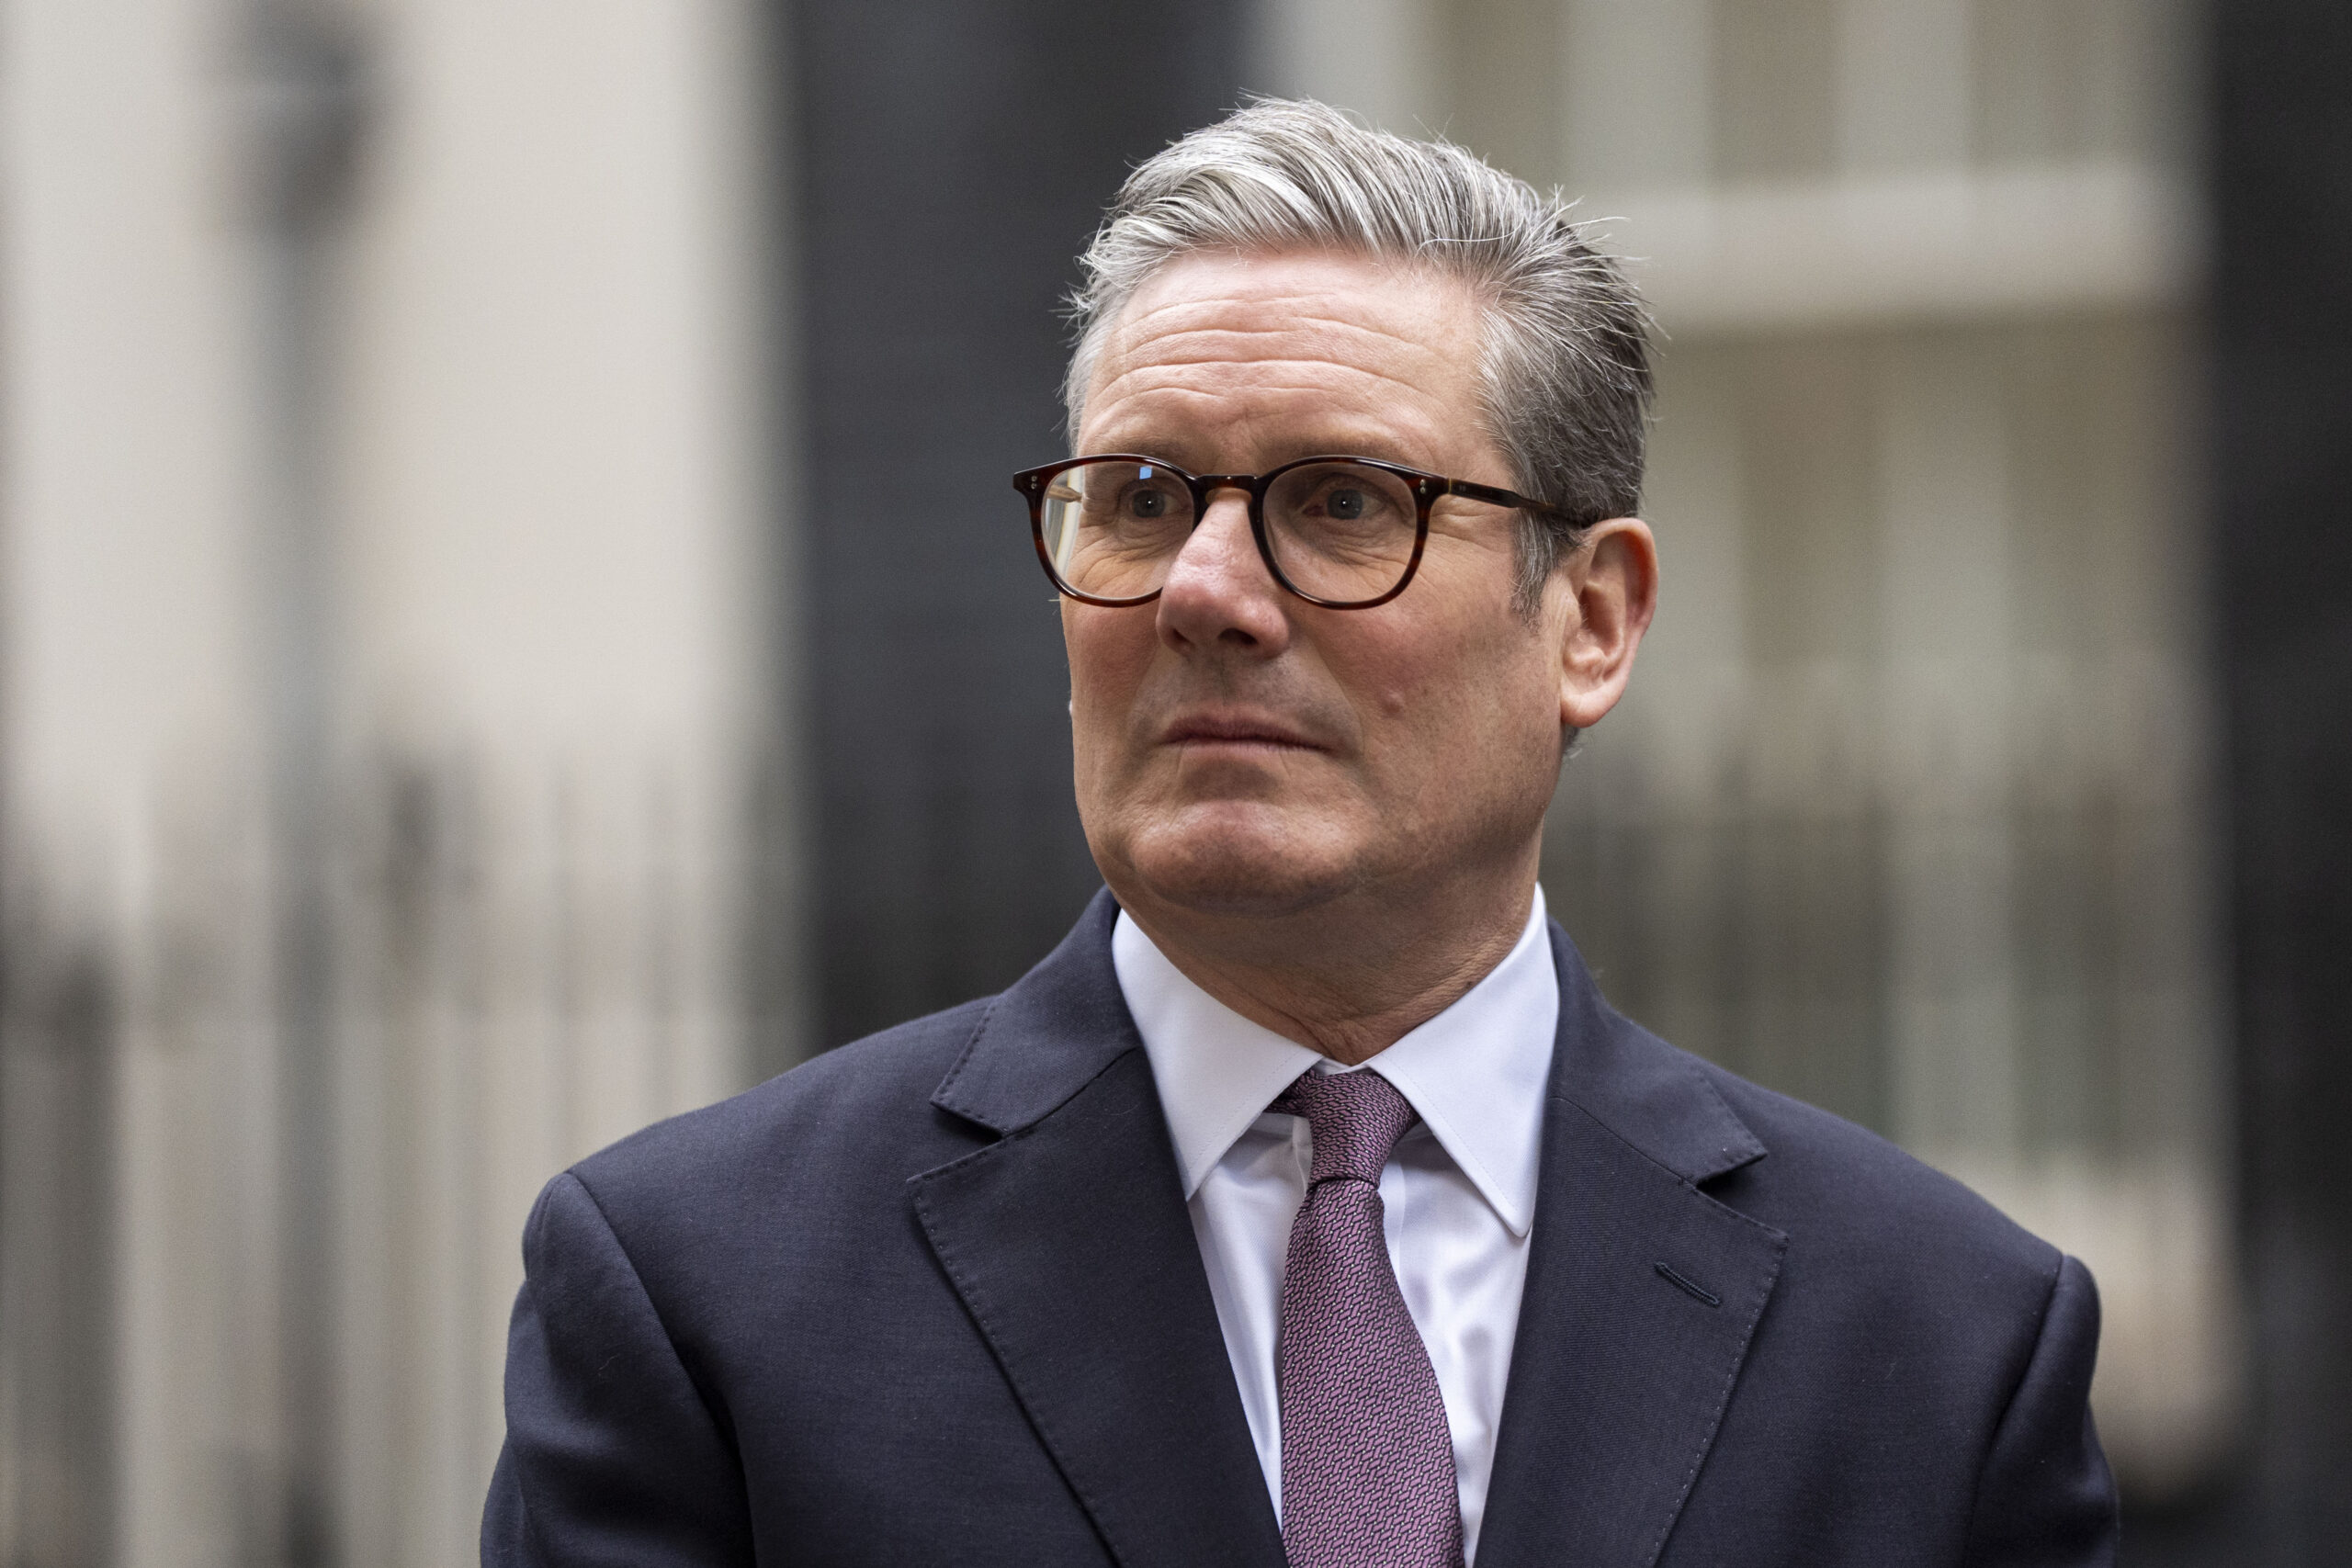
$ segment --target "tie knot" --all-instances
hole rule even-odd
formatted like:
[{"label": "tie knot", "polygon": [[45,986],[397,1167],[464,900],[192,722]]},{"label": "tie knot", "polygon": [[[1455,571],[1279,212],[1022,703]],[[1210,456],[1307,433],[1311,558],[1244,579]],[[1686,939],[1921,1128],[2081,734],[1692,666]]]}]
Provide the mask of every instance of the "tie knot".
[{"label": "tie knot", "polygon": [[1396,1088],[1371,1069],[1328,1074],[1310,1069],[1289,1086],[1272,1104],[1272,1111],[1306,1117],[1312,1131],[1313,1147],[1310,1186],[1339,1177],[1377,1183],[1382,1167],[1394,1145],[1417,1119],[1412,1106]]}]

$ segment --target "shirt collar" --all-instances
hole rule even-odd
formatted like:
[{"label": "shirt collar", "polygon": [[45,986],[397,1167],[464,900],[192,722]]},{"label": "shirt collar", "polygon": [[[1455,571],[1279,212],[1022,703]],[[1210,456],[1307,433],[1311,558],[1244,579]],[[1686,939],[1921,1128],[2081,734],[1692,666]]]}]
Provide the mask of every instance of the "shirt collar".
[{"label": "shirt collar", "polygon": [[[1544,1090],[1557,1024],[1560,991],[1546,937],[1546,907],[1539,886],[1521,937],[1505,958],[1463,997],[1367,1063],[1396,1088],[1513,1235],[1525,1236],[1534,1209]],[[1117,979],[1146,1048],[1171,1134],[1188,1199],[1284,1086],[1326,1059],[1231,1010],[1186,977],[1123,910],[1114,924],[1111,946]]]}]

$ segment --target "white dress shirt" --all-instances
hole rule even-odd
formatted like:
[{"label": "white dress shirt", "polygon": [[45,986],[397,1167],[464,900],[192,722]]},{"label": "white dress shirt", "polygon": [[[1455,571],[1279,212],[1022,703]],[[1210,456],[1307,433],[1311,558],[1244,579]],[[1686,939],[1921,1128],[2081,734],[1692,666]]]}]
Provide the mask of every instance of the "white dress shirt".
[{"label": "white dress shirt", "polygon": [[[1539,888],[1523,931],[1510,953],[1463,998],[1364,1064],[1399,1089],[1421,1119],[1397,1144],[1381,1175],[1386,1239],[1404,1299],[1430,1356],[1451,1430],[1467,1555],[1476,1553],[1526,1270],[1528,1239],[1536,1193],[1544,1098],[1560,1003]],[[1233,1012],[1183,976],[1123,911],[1112,935],[1115,973],[1145,1044],[1170,1129],[1193,1221],[1249,1426],[1278,1517],[1281,1509],[1281,1427],[1275,1362],[1281,1289],[1291,1227],[1305,1193],[1312,1150],[1306,1120],[1265,1110],[1273,1098],[1305,1070],[1350,1070]]]}]

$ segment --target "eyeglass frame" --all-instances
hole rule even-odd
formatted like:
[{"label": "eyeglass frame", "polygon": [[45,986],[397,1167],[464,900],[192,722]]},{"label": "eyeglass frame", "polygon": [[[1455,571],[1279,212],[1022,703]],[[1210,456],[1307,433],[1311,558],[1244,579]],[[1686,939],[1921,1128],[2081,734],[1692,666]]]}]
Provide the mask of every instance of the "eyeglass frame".
[{"label": "eyeglass frame", "polygon": [[[1194,504],[1193,529],[1206,517],[1212,491],[1238,489],[1248,494],[1248,513],[1258,552],[1276,583],[1299,599],[1326,609],[1369,609],[1389,603],[1404,592],[1417,573],[1428,538],[1431,508],[1439,499],[1453,496],[1548,517],[1577,528],[1584,523],[1567,511],[1502,488],[1438,475],[1383,460],[1345,454],[1322,455],[1296,459],[1261,474],[1193,475],[1164,459],[1136,454],[1112,453],[1083,456],[1015,472],[1012,485],[1028,498],[1035,546],[1042,567],[1058,592],[1085,604],[1108,608],[1136,607],[1159,599],[1165,585],[1139,597],[1114,599],[1087,594],[1072,589],[1056,570],[1044,534],[1043,507],[1051,480],[1070,469],[1104,462],[1131,462],[1159,468],[1185,484]],[[1416,536],[1410,555],[1397,581],[1379,597],[1335,602],[1308,592],[1291,581],[1272,550],[1262,503],[1273,482],[1288,472],[1314,465],[1337,463],[1371,468],[1407,481],[1417,501]]]}]

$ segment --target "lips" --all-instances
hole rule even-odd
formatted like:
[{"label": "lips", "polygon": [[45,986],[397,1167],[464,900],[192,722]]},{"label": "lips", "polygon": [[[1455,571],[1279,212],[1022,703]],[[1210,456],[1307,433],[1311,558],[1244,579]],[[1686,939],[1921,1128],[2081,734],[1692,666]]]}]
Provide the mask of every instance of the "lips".
[{"label": "lips", "polygon": [[1299,728],[1268,716],[1250,714],[1194,714],[1180,716],[1161,733],[1162,745],[1251,745],[1312,750],[1324,749]]}]

